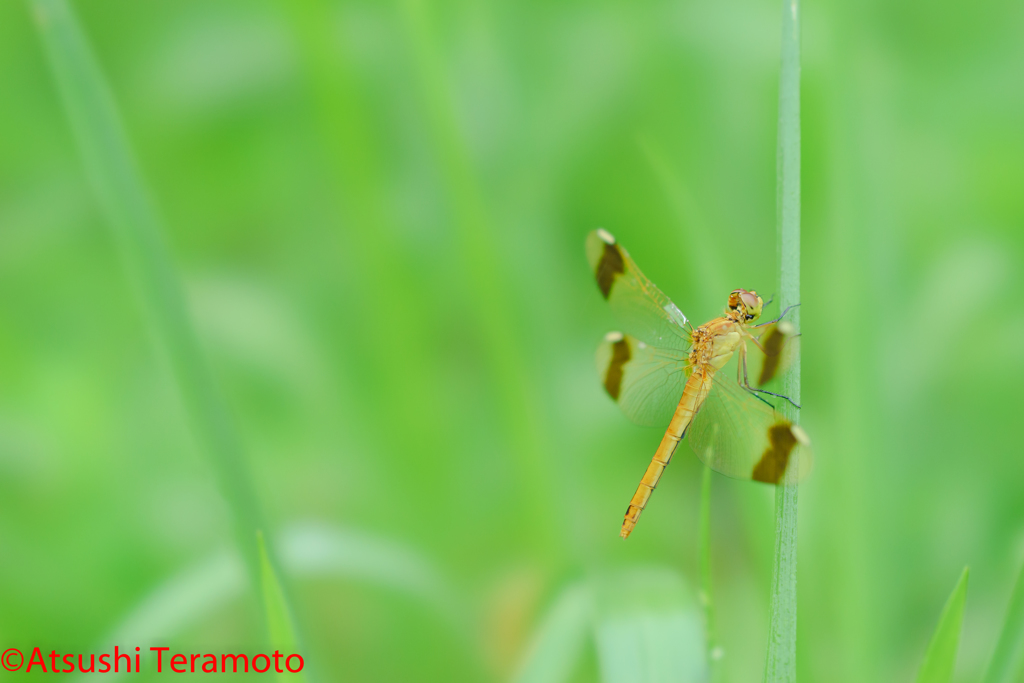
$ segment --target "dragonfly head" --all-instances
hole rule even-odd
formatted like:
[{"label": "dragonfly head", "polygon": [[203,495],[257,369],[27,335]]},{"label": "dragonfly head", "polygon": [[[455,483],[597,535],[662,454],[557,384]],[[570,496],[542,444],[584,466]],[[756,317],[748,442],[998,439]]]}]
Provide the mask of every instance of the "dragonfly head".
[{"label": "dragonfly head", "polygon": [[729,297],[728,306],[729,310],[735,314],[740,321],[751,322],[757,319],[761,314],[764,303],[762,298],[757,295],[756,291],[751,290],[737,289],[732,292]]}]

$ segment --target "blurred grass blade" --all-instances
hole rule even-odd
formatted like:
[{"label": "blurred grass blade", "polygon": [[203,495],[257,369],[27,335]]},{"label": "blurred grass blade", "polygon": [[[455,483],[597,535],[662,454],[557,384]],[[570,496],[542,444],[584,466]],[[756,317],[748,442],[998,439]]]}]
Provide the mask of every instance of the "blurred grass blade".
[{"label": "blurred grass blade", "polygon": [[[418,600],[435,608],[435,614],[448,624],[463,625],[470,621],[459,608],[461,598],[428,559],[400,542],[368,533],[322,525],[302,524],[285,529],[280,535],[280,553],[284,566],[291,575],[307,578],[332,578],[374,584]],[[233,550],[224,550],[188,567],[159,585],[141,600],[98,647],[96,651],[108,651],[115,644],[125,646],[142,642],[163,643],[198,625],[244,594],[249,576],[239,555]],[[268,587],[267,555],[262,542],[256,545],[261,564],[261,586],[268,605],[268,626],[270,606],[268,590],[284,599],[274,574],[268,578],[274,585]],[[271,627],[272,644],[280,649],[294,629],[288,626]],[[121,676],[111,673],[85,675],[82,681],[96,676],[111,680]],[[279,606],[276,614],[287,615],[287,610]],[[275,618],[278,625],[286,622]]]},{"label": "blurred grass blade", "polygon": [[[99,643],[96,651],[110,651],[115,644],[127,649],[138,643],[164,644],[185,630],[198,624],[245,593],[247,577],[244,565],[234,550],[224,550],[185,569],[164,582],[142,599],[116,627],[112,634]],[[99,678],[109,681],[119,678],[125,673],[80,673],[75,680],[82,682]]]},{"label": "blurred grass blade", "polygon": [[465,624],[468,620],[461,596],[428,559],[408,546],[397,541],[366,532],[315,523],[304,523],[289,527],[281,536],[281,556],[285,567],[291,576],[311,578],[338,577],[370,583],[401,592],[433,608],[439,616],[454,624]]},{"label": "blurred grass blade", "polygon": [[[777,220],[780,291],[779,310],[800,303],[800,226],[801,212],[800,163],[800,0],[783,0],[777,155]],[[798,489],[797,485],[778,485],[776,489],[775,557],[770,602],[769,632],[764,679],[765,683],[795,683],[796,677],[797,598],[796,579],[797,573]],[[798,352],[788,373],[783,378],[781,391],[797,404],[801,403],[800,356]],[[781,412],[794,423],[798,422],[798,412],[785,401],[781,401]],[[800,330],[800,308],[794,308],[789,315],[790,322]]]},{"label": "blurred grass blade", "polygon": [[570,586],[564,590],[544,617],[531,641],[527,654],[514,679],[515,683],[559,683],[570,679],[582,654],[587,638],[590,634],[593,622],[593,597],[591,584],[582,582]]},{"label": "blurred grass blade", "polygon": [[701,493],[699,527],[699,541],[701,588],[699,597],[703,609],[707,657],[710,670],[710,680],[714,683],[718,678],[720,670],[718,663],[723,654],[717,643],[714,625],[714,608],[711,565],[711,496],[712,470],[706,465],[703,470]]},{"label": "blurred grass blade", "polygon": [[281,559],[290,576],[315,579],[332,578],[380,586],[419,601],[430,608],[441,624],[446,625],[462,645],[466,659],[482,672],[486,666],[482,660],[478,632],[474,630],[474,620],[463,594],[441,572],[430,559],[403,542],[364,531],[319,523],[303,523],[290,526],[281,535]]},{"label": "blurred grass blade", "polygon": [[[295,629],[288,604],[267,551],[262,532],[257,532],[257,542],[261,571],[261,587],[271,647],[285,656],[295,653],[302,654],[299,649],[299,640],[295,633]],[[301,672],[297,673],[289,672],[278,673],[278,680],[305,681],[305,675]]]},{"label": "blurred grass blade", "polygon": [[1022,566],[1011,596],[1005,621],[991,662],[982,683],[1017,683],[1024,678],[1024,566]]},{"label": "blurred grass blade", "polygon": [[728,291],[719,249],[714,248],[713,240],[708,237],[713,234],[702,214],[697,201],[684,182],[681,174],[670,162],[659,146],[646,136],[638,135],[638,143],[671,206],[682,229],[672,233],[680,237],[680,251],[688,256],[687,264],[695,291]]},{"label": "blurred grass blade", "polygon": [[938,624],[930,642],[916,680],[917,683],[947,683],[951,680],[955,665],[958,648],[967,593],[969,569],[965,567],[957,584],[942,610]]},{"label": "blurred grass blade", "polygon": [[197,435],[210,457],[222,491],[233,510],[236,535],[252,576],[258,576],[256,553],[251,540],[256,530],[263,527],[261,512],[239,440],[204,361],[187,312],[179,279],[163,237],[161,226],[132,153],[114,100],[77,20],[65,0],[30,0],[42,40],[91,182],[158,343],[165,349]]},{"label": "blurred grass blade", "polygon": [[198,623],[243,594],[246,586],[245,568],[236,553],[225,550],[188,568],[166,581],[139,603],[117,629],[110,642],[124,645],[137,642],[154,642],[176,635],[185,629]]},{"label": "blurred grass blade", "polygon": [[502,252],[492,217],[453,105],[452,88],[441,57],[433,27],[430,4],[424,0],[403,0],[400,5],[408,30],[430,135],[441,181],[454,217],[454,234],[465,277],[472,285],[467,288],[482,335],[485,340],[500,402],[501,412],[512,451],[519,454],[514,463],[523,469],[520,474],[528,499],[549,501],[556,511],[530,504],[525,514],[532,517],[533,537],[556,553],[564,552],[565,545],[555,541],[566,515],[557,512],[564,500],[553,491],[550,462],[543,456],[549,452],[549,439],[530,387],[532,369],[523,355],[522,333],[513,323],[514,301],[510,293],[516,289],[499,256]]},{"label": "blurred grass blade", "polygon": [[649,568],[633,570],[598,581],[596,637],[597,652],[603,683],[702,683],[707,680],[708,672],[700,614],[687,585],[678,573],[668,569]]}]

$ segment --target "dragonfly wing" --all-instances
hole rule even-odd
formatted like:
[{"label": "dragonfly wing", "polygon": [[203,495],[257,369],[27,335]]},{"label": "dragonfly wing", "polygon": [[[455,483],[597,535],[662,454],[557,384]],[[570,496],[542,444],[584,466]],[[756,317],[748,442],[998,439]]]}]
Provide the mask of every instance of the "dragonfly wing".
[{"label": "dragonfly wing", "polygon": [[606,391],[632,421],[645,426],[663,426],[669,422],[682,395],[688,375],[687,356],[682,352],[652,347],[635,337],[618,332],[610,332],[604,339],[597,351],[596,358],[598,371]]},{"label": "dragonfly wing", "polygon": [[748,345],[749,355],[749,377],[751,382],[756,381],[758,387],[763,387],[782,374],[789,368],[796,353],[799,342],[799,338],[793,325],[786,320],[773,324],[759,331],[758,340],[763,352],[754,344]]},{"label": "dragonfly wing", "polygon": [[719,372],[714,375],[712,388],[699,410],[688,433],[691,446],[700,459],[716,471],[733,478],[750,479],[767,483],[793,483],[800,480],[811,470],[812,458],[809,440],[803,430],[789,422],[769,404],[739,386],[736,381],[725,372]]},{"label": "dragonfly wing", "polygon": [[627,331],[646,343],[656,347],[684,351],[690,348],[690,334],[685,327],[687,319],[676,305],[653,284],[638,268],[624,248],[615,241],[614,237],[604,230],[594,230],[586,238],[587,257],[601,292]]}]

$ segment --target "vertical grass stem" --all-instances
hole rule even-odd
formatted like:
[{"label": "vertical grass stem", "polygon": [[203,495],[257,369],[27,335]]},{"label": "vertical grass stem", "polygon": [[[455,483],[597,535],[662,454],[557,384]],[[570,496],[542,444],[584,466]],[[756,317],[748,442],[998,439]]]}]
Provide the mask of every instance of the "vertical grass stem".
[{"label": "vertical grass stem", "polygon": [[699,521],[700,577],[700,602],[704,613],[706,651],[711,683],[718,683],[720,669],[718,663],[722,656],[722,652],[717,642],[714,624],[714,607],[711,568],[711,495],[712,473],[711,467],[704,465],[701,490]]},{"label": "vertical grass stem", "polygon": [[[800,0],[783,0],[777,160],[777,215],[780,305],[782,309],[800,303]],[[796,681],[797,569],[797,526],[798,490],[795,485],[779,485],[776,490],[776,524],[775,557],[771,590],[769,635],[764,679],[765,683],[792,683]],[[791,369],[783,379],[783,391],[797,403],[801,404],[800,385],[800,358],[798,352]],[[795,424],[798,418],[796,410],[784,402],[781,409]],[[791,310],[793,324],[800,330],[800,307]]]},{"label": "vertical grass stem", "polygon": [[163,236],[162,226],[134,158],[115,103],[86,38],[66,0],[30,0],[40,35],[86,168],[87,174],[130,276],[143,311],[159,346],[165,350],[199,443],[208,454],[222,492],[231,507],[240,548],[247,561],[254,587],[259,585],[259,560],[252,539],[256,530],[265,526],[242,445],[202,354],[189,316],[178,274]]}]

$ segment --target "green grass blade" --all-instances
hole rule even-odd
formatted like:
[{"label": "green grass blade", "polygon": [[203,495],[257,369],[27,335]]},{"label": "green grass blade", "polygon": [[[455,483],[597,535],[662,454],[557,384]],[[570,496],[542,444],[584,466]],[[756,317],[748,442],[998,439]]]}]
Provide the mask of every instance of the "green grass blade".
[{"label": "green grass blade", "polygon": [[181,571],[163,582],[141,600],[119,625],[113,634],[103,645],[109,643],[125,645],[132,642],[157,641],[167,637],[172,637],[201,622],[244,594],[246,587],[245,567],[234,549],[225,549]]},{"label": "green grass blade", "polygon": [[586,583],[577,583],[566,588],[559,596],[542,620],[533,637],[525,658],[514,679],[515,683],[558,683],[569,680],[579,661],[593,622],[593,598],[591,586]]},{"label": "green grass blade", "polygon": [[[800,220],[801,200],[800,175],[800,0],[783,0],[777,163],[777,222],[779,251],[780,309],[800,303]],[[764,678],[765,683],[793,683],[796,679],[797,594],[796,584],[798,487],[794,485],[779,485],[776,490],[776,514],[775,557],[771,590],[769,635]],[[798,351],[791,369],[783,378],[783,392],[799,405],[801,401],[800,355]],[[782,412],[795,423],[799,420],[796,410],[782,401]],[[789,313],[791,322],[800,330],[800,308],[795,308]]]},{"label": "green grass blade", "polygon": [[689,270],[693,273],[692,281],[697,291],[704,290],[715,292],[728,291],[720,256],[720,250],[716,249],[711,238],[712,232],[700,209],[698,201],[685,183],[679,170],[673,166],[657,144],[645,136],[638,136],[638,143],[673,210],[682,229],[675,233],[680,236],[681,251],[689,257],[686,262]]},{"label": "green grass blade", "polygon": [[711,683],[716,683],[720,674],[718,663],[723,653],[717,643],[714,625],[714,608],[711,567],[711,530],[710,526],[712,470],[705,465],[702,480],[699,525],[699,540],[701,585],[700,600],[704,614],[705,636]]},{"label": "green grass blade", "polygon": [[281,533],[280,557],[289,576],[306,579],[341,578],[346,580],[380,586],[414,599],[429,607],[443,620],[460,629],[470,622],[469,611],[457,589],[428,558],[402,542],[360,530],[317,523],[303,523],[290,526]]},{"label": "green grass blade", "polygon": [[[638,135],[637,142],[670,203],[682,227],[686,228],[688,247],[683,251],[696,253],[702,256],[689,263],[695,273],[694,282],[713,291],[725,291],[726,287],[722,275],[722,270],[716,261],[715,252],[707,238],[708,230],[692,194],[684,184],[679,173],[655,144],[647,136]],[[712,682],[716,681],[720,671],[717,663],[723,654],[717,643],[714,626],[714,609],[711,580],[710,539],[710,498],[712,471],[705,466],[702,480],[699,527],[699,551],[701,584],[699,597],[704,619],[706,648]]]},{"label": "green grass blade", "polygon": [[946,683],[951,680],[954,669],[960,637],[968,586],[969,569],[965,567],[957,584],[942,610],[938,624],[930,642],[916,680],[917,683]]},{"label": "green grass blade", "polygon": [[1024,677],[1024,566],[1022,566],[1011,597],[1005,621],[991,662],[982,683],[1016,683]]},{"label": "green grass blade", "polygon": [[[557,511],[563,499],[553,493],[550,462],[543,457],[549,450],[549,439],[530,388],[531,368],[523,354],[522,336],[513,323],[514,299],[509,293],[515,289],[499,257],[501,253],[497,230],[453,105],[450,78],[444,67],[433,26],[431,4],[422,0],[403,0],[400,5],[408,30],[427,121],[440,179],[454,218],[454,234],[465,277],[473,284],[468,289],[482,336],[485,340],[511,447],[519,455],[514,462],[523,469],[520,475],[531,499],[550,501]],[[539,506],[529,506],[527,514],[533,518],[531,536],[555,553],[562,553],[564,546],[554,540],[566,515],[542,511]]]},{"label": "green grass blade", "polygon": [[699,610],[693,599],[689,588],[678,573],[668,569],[644,568],[612,575],[598,582],[596,636],[597,652],[603,683],[651,683],[669,681],[676,683],[703,683],[708,677],[705,643]]},{"label": "green grass blade", "polygon": [[[269,556],[262,532],[257,532],[257,543],[261,572],[261,590],[264,604],[271,647],[286,657],[294,653],[299,653],[299,642],[286,598]],[[280,681],[305,681],[305,675],[301,672],[295,673],[287,672],[277,674]]]},{"label": "green grass blade", "polygon": [[[165,643],[212,617],[232,602],[245,595],[248,577],[245,566],[236,551],[232,548],[223,550],[185,568],[161,583],[146,595],[125,615],[111,632],[96,644],[96,651],[109,651],[116,644],[126,649],[136,642]],[[97,673],[91,672],[79,673],[70,679],[76,683],[98,680],[111,683],[129,674],[122,668],[119,672]]]},{"label": "green grass blade", "polygon": [[166,352],[198,438],[209,455],[221,489],[232,508],[237,538],[253,577],[259,576],[256,553],[251,541],[253,533],[264,524],[241,444],[201,353],[187,310],[178,275],[163,237],[163,231],[128,142],[115,102],[87,41],[66,0],[31,0],[40,35],[90,180],[156,338]]},{"label": "green grass blade", "polygon": [[[440,623],[447,624],[466,644],[469,653],[476,644],[466,625],[472,623],[462,597],[431,560],[403,542],[368,532],[322,524],[302,523],[283,529],[279,534],[279,556],[288,575],[307,581],[340,580],[357,584],[377,586],[430,607]],[[115,643],[124,646],[140,642],[163,642],[177,637],[212,617],[246,594],[248,577],[242,560],[233,547],[215,553],[168,578],[143,597],[120,621],[111,633],[97,643],[97,650],[109,650]],[[113,681],[126,674],[82,674],[73,680],[80,683],[98,676],[105,681]],[[261,588],[266,591],[264,563],[261,555]],[[583,627],[586,632],[590,624],[589,619]]]}]

